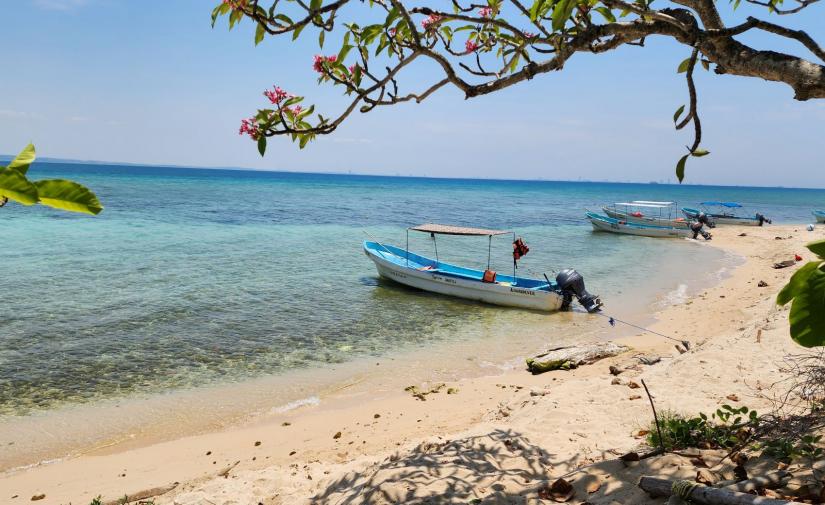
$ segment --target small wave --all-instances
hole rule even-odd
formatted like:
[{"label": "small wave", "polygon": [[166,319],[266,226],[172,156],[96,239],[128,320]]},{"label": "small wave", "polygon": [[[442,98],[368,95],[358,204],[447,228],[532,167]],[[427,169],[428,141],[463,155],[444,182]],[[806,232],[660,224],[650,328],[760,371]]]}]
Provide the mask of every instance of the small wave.
[{"label": "small wave", "polygon": [[666,294],[658,304],[662,307],[666,307],[683,304],[688,301],[688,284],[680,283],[677,288]]},{"label": "small wave", "polygon": [[315,406],[320,404],[320,399],[316,396],[309,397],[297,400],[278,407],[274,407],[271,411],[272,413],[281,414],[291,411],[304,406]]}]

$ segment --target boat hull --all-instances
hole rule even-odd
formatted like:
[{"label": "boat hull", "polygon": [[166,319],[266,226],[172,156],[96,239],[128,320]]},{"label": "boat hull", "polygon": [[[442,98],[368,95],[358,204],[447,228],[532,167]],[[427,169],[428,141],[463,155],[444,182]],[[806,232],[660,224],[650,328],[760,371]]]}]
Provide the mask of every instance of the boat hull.
[{"label": "boat hull", "polygon": [[379,275],[400,284],[434,293],[501,306],[514,307],[548,312],[558,310],[562,307],[563,299],[562,295],[555,291],[547,291],[510,286],[494,283],[483,283],[479,281],[459,278],[436,271],[419,270],[400,265],[365,246],[365,253],[375,264]]},{"label": "boat hull", "polygon": [[657,226],[662,226],[680,228],[689,228],[690,222],[684,219],[671,219],[657,218],[642,216],[643,217],[636,216],[626,213],[613,210],[608,207],[602,207],[602,209],[608,217],[623,220],[629,223],[642,224]]},{"label": "boat hull", "polygon": [[812,213],[813,215],[816,219],[817,223],[825,223],[825,211],[813,211]]},{"label": "boat hull", "polygon": [[606,219],[596,215],[588,214],[588,217],[595,231],[600,231],[637,236],[642,236],[656,238],[689,238],[693,236],[693,231],[687,228],[678,228],[654,226],[630,223],[624,223],[616,219],[610,218]]},{"label": "boat hull", "polygon": [[[729,216],[722,216],[724,215],[706,213],[710,221],[716,225],[728,225],[751,226],[762,226],[761,222],[756,218]],[[684,208],[681,210],[688,219],[696,219],[700,211],[696,209]]]}]

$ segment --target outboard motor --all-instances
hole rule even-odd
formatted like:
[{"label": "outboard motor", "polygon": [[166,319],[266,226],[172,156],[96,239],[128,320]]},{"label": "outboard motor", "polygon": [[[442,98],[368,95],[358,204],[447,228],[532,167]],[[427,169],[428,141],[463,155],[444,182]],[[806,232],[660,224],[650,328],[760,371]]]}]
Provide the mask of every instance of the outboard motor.
[{"label": "outboard motor", "polygon": [[568,310],[574,296],[575,296],[581,305],[590,313],[600,310],[602,303],[598,296],[594,296],[587,292],[583,278],[578,272],[572,269],[562,269],[556,276],[556,282],[561,290],[563,295],[564,301],[562,306],[562,310]]},{"label": "outboard motor", "polygon": [[763,226],[765,223],[770,224],[772,224],[772,221],[760,213],[756,213],[755,217],[759,222],[759,226]]},{"label": "outboard motor", "polygon": [[707,225],[710,229],[715,228],[715,223],[710,220],[705,212],[700,212],[697,217],[697,221],[702,224]]}]

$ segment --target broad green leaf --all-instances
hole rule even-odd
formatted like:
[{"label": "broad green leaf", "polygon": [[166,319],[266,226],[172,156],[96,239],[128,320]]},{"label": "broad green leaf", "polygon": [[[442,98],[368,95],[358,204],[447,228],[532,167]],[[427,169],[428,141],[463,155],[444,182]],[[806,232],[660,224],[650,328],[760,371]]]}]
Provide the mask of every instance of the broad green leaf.
[{"label": "broad green leaf", "polygon": [[95,215],[99,214],[103,208],[96,196],[87,188],[73,181],[57,179],[45,180],[37,181],[33,184],[36,186],[40,203],[45,205],[63,210],[85,213]]},{"label": "broad green leaf", "polygon": [[263,157],[265,153],[267,145],[267,138],[266,136],[261,134],[257,140],[257,144],[258,150],[261,156]]},{"label": "broad green leaf", "polygon": [[[259,22],[256,28],[255,39],[255,45],[257,46],[264,38],[266,33],[264,25],[260,23]],[[323,30],[321,33],[323,34]]]},{"label": "broad green leaf", "polygon": [[322,2],[321,0],[311,0],[310,5],[310,9],[314,11],[320,9]]},{"label": "broad green leaf", "polygon": [[529,14],[531,22],[535,22],[538,18],[538,14],[543,4],[545,3],[544,0],[534,0],[533,4],[531,7]]},{"label": "broad green leaf", "polygon": [[15,169],[23,175],[26,175],[29,167],[35,160],[35,149],[34,145],[30,143],[10,162],[7,168],[11,169]]},{"label": "broad green leaf", "polygon": [[673,119],[674,123],[677,123],[679,118],[684,111],[685,107],[685,105],[681,105],[676,111],[673,116]]},{"label": "broad green leaf", "polygon": [[825,240],[821,240],[807,244],[806,247],[812,252],[821,258],[825,259]]},{"label": "broad green leaf", "polygon": [[552,14],[552,27],[554,31],[561,31],[572,13],[572,12],[576,5],[575,0],[560,0],[555,7]]},{"label": "broad green leaf", "polygon": [[307,25],[301,25],[296,28],[293,32],[292,41],[296,40],[300,35],[303,30]]},{"label": "broad green leaf", "polygon": [[38,202],[38,190],[23,174],[16,170],[5,169],[0,172],[0,197],[5,197],[25,205],[32,205]]},{"label": "broad green leaf", "polygon": [[677,73],[686,73],[690,64],[691,58],[686,58],[686,59],[682,61],[679,65],[677,69]]},{"label": "broad green leaf", "polygon": [[595,10],[601,14],[604,18],[604,19],[610,23],[614,23],[616,22],[616,18],[614,14],[608,8],[604,7],[597,7]]},{"label": "broad green leaf", "polygon": [[818,269],[814,269],[803,287],[794,297],[789,316],[791,336],[797,343],[805,347],[825,346],[825,273]]},{"label": "broad green leaf", "polygon": [[692,156],[697,157],[702,157],[707,155],[710,154],[710,151],[703,149],[695,149],[691,154]]},{"label": "broad green leaf", "polygon": [[676,175],[680,183],[683,181],[685,173],[685,165],[687,160],[690,155],[689,154],[682,157],[677,164],[676,169]]},{"label": "broad green leaf", "polygon": [[319,33],[319,48],[323,49],[325,38],[325,33],[327,33],[323,30],[320,30]]},{"label": "broad green leaf", "polygon": [[802,291],[807,282],[809,276],[817,269],[818,263],[816,262],[809,262],[794,273],[785,287],[781,290],[777,296],[776,303],[779,305],[785,305],[788,303]]}]

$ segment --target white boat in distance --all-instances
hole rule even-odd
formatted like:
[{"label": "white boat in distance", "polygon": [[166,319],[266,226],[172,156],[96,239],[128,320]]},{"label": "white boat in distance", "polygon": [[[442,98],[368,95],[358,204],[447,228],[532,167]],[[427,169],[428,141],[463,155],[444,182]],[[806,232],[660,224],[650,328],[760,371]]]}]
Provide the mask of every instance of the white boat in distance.
[{"label": "white boat in distance", "polygon": [[614,233],[657,238],[693,238],[695,232],[689,228],[683,227],[678,228],[670,226],[662,226],[645,224],[633,223],[607,216],[600,215],[592,212],[587,212],[586,216],[590,221],[595,231],[602,231]]},{"label": "white boat in distance", "polygon": [[706,202],[701,202],[702,209],[698,209],[686,207],[682,208],[683,214],[689,219],[696,219],[702,212],[706,215],[711,223],[725,225],[763,226],[766,223],[771,224],[771,220],[759,213],[756,213],[752,216],[746,216],[741,214],[742,210],[744,206],[735,202],[723,202],[710,201]]},{"label": "white boat in distance", "polygon": [[[489,270],[490,257],[488,248],[488,269],[484,271],[457,266],[413,253],[406,249],[380,243],[376,241],[364,241],[364,253],[375,263],[378,273],[383,277],[408,286],[440,294],[497,305],[544,311],[566,310],[575,297],[590,312],[598,311],[601,303],[598,297],[589,294],[585,289],[582,277],[573,269],[565,269],[558,273],[554,282],[546,278],[540,280],[515,276],[515,261],[513,275],[500,275]],[[407,229],[407,244],[409,244],[409,230],[428,233],[434,238],[439,234],[474,236],[487,236],[492,242],[492,237],[512,233],[508,231],[459,227],[435,224],[425,224]]]},{"label": "white boat in distance", "polygon": [[813,210],[812,213],[818,223],[825,223],[825,210]]}]

